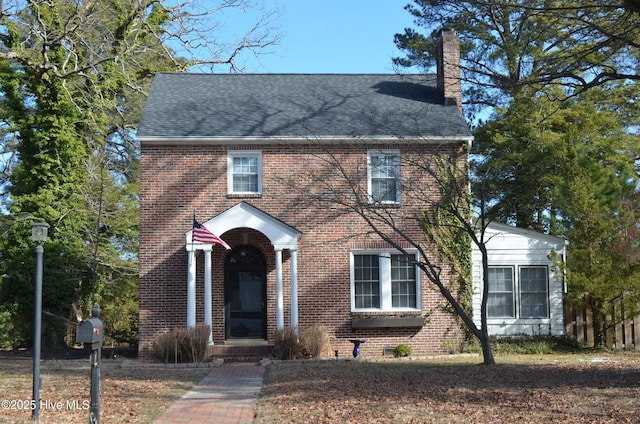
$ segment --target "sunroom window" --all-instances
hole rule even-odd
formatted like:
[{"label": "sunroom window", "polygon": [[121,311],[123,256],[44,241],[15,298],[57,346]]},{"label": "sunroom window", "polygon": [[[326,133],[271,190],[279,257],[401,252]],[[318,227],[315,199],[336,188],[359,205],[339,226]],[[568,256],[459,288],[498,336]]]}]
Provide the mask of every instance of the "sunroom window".
[{"label": "sunroom window", "polygon": [[516,267],[510,266],[504,267],[490,267],[489,272],[487,314],[489,318],[506,318],[543,319],[549,316],[548,268],[544,266],[517,266],[518,272],[516,279],[514,272]]}]

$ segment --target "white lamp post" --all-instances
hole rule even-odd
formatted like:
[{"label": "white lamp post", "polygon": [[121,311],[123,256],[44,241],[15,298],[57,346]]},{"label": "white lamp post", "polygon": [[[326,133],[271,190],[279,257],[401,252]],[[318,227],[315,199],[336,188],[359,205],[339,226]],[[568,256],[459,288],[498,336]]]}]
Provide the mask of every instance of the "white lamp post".
[{"label": "white lamp post", "polygon": [[39,418],[39,408],[40,398],[39,394],[40,384],[40,362],[41,340],[42,291],[43,257],[44,250],[41,243],[46,241],[48,232],[49,225],[45,223],[32,223],[32,240],[38,243],[35,251],[36,255],[35,295],[34,298],[34,329],[33,352],[33,391],[32,420],[37,422]]}]

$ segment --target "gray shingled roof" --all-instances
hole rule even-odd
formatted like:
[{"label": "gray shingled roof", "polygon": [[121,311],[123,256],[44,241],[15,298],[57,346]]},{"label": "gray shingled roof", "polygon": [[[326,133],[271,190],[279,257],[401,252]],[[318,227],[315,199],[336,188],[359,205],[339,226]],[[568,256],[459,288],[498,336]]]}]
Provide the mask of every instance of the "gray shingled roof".
[{"label": "gray shingled roof", "polygon": [[136,136],[141,140],[157,139],[247,137],[357,137],[362,136],[397,137],[472,137],[469,129],[457,107],[443,105],[443,98],[435,89],[435,75],[355,74],[212,74],[160,73],[155,76]]}]

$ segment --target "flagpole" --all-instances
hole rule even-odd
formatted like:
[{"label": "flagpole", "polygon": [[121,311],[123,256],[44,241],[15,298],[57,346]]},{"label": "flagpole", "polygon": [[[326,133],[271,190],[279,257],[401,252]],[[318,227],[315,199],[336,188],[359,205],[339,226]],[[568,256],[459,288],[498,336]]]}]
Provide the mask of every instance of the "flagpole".
[{"label": "flagpole", "polygon": [[196,278],[195,249],[193,237],[195,218],[195,209],[194,212],[194,219],[192,223],[191,248],[188,254],[188,276],[187,299],[187,327],[195,327],[195,296]]}]

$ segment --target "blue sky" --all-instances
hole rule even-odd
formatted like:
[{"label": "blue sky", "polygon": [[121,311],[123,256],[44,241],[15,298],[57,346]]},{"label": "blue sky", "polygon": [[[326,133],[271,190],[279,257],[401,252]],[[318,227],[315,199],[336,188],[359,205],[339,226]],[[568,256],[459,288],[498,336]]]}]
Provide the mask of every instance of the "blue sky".
[{"label": "blue sky", "polygon": [[261,56],[257,59],[251,58],[243,63],[245,72],[284,73],[394,73],[390,58],[400,55],[393,42],[394,34],[403,32],[404,28],[412,26],[412,16],[403,8],[410,0],[281,0],[278,4],[282,12],[279,22],[284,36],[280,46],[276,47],[274,53]]}]

